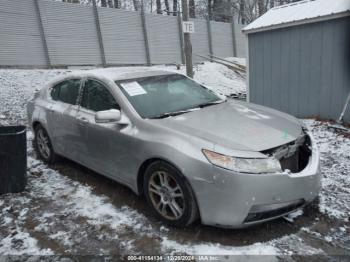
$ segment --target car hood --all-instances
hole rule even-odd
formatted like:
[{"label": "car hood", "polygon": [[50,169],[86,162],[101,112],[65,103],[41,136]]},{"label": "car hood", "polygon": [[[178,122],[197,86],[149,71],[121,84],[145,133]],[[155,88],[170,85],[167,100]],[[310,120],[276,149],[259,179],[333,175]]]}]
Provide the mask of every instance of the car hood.
[{"label": "car hood", "polygon": [[300,122],[294,117],[276,110],[254,104],[233,100],[228,100],[225,102],[173,117],[157,120],[157,124],[186,134],[192,136],[196,136],[218,145],[236,150],[251,151],[261,151],[279,146],[293,141],[302,134],[302,128]]}]

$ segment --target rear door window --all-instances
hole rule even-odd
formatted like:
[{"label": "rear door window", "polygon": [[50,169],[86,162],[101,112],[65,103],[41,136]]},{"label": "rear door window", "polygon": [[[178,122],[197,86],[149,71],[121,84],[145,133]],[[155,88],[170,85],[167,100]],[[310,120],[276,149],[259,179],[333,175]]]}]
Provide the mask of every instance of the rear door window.
[{"label": "rear door window", "polygon": [[80,79],[70,79],[62,82],[56,85],[52,88],[51,95],[52,99],[56,101],[60,101],[68,104],[75,105],[77,101],[79,94],[80,85],[81,81]]},{"label": "rear door window", "polygon": [[96,112],[101,111],[112,109],[121,109],[112,95],[109,91],[103,84],[98,81],[93,80],[89,79],[90,80],[85,81],[83,94],[81,102],[81,106],[85,108]]}]

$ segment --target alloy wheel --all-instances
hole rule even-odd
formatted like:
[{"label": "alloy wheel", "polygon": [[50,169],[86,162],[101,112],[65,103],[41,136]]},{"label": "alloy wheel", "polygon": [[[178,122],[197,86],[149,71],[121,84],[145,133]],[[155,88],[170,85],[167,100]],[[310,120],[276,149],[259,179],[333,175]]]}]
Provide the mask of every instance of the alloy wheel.
[{"label": "alloy wheel", "polygon": [[46,159],[48,159],[50,156],[51,151],[50,150],[49,142],[49,138],[46,133],[45,133],[43,129],[39,129],[37,133],[37,144],[40,154]]},{"label": "alloy wheel", "polygon": [[172,220],[176,220],[180,218],[184,214],[185,204],[185,200],[183,192],[181,188],[175,178],[165,171],[155,171],[151,176],[149,180],[148,187],[149,196],[153,205],[157,211],[159,213],[165,218]]}]

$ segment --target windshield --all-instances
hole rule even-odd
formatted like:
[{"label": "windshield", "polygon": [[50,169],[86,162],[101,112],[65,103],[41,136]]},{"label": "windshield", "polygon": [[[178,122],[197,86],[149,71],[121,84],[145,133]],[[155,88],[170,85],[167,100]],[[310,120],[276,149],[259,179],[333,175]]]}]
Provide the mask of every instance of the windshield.
[{"label": "windshield", "polygon": [[198,108],[223,101],[215,93],[190,79],[178,74],[171,75],[165,75],[140,78],[130,80],[116,81],[127,98],[142,118],[158,118],[165,115],[169,116],[173,113],[183,113],[194,108]]}]

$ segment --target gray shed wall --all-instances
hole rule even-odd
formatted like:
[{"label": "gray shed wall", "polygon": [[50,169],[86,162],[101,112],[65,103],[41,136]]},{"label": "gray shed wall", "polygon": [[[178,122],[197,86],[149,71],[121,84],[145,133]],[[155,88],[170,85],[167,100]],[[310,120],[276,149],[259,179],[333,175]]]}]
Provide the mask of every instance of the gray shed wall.
[{"label": "gray shed wall", "polygon": [[[249,96],[251,102],[271,107],[289,113],[298,117],[319,117],[327,119],[338,119],[350,89],[350,16],[332,20],[314,23],[249,34],[248,38],[249,46]],[[350,123],[350,108],[348,108],[345,117],[346,122]]]}]

